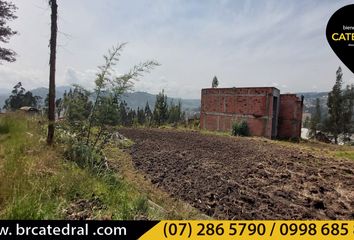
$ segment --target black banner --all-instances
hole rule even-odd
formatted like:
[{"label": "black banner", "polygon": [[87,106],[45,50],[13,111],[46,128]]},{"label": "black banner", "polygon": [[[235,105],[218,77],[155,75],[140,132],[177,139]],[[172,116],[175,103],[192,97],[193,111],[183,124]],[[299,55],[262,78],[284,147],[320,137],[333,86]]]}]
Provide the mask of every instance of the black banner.
[{"label": "black banner", "polygon": [[137,239],[156,225],[160,221],[74,221],[52,220],[34,221],[18,220],[0,220],[0,239],[77,239],[130,239],[128,240]]},{"label": "black banner", "polygon": [[354,52],[354,3],[343,7],[336,11],[331,17],[327,25],[326,32],[326,36],[329,43],[331,47],[336,54],[347,67],[354,73],[354,58],[353,60]]}]

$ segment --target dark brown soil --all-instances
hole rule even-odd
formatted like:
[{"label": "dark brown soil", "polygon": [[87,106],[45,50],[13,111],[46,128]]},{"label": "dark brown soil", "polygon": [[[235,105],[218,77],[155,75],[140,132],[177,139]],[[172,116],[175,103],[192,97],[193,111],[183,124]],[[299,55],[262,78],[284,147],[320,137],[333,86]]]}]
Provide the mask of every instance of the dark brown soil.
[{"label": "dark brown soil", "polygon": [[268,140],[204,135],[197,132],[187,132],[166,130],[132,129],[122,129],[121,133],[136,142],[130,151],[136,168],[145,172],[151,182],[162,188],[174,197],[186,201],[208,215],[218,219],[354,219],[354,161],[333,159],[326,157],[316,156],[312,153],[274,143]]}]

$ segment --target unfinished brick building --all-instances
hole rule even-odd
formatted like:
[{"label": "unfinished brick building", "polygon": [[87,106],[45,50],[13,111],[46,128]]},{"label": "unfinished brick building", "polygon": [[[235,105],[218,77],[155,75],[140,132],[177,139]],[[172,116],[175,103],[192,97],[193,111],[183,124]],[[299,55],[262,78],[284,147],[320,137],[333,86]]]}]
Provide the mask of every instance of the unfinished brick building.
[{"label": "unfinished brick building", "polygon": [[217,131],[230,131],[234,121],[247,120],[251,136],[261,136],[269,138],[300,138],[301,132],[301,125],[303,105],[303,99],[301,99],[294,94],[280,94],[279,89],[272,87],[258,87],[254,88],[214,88],[202,89],[201,98],[201,107],[200,124],[202,129]]}]

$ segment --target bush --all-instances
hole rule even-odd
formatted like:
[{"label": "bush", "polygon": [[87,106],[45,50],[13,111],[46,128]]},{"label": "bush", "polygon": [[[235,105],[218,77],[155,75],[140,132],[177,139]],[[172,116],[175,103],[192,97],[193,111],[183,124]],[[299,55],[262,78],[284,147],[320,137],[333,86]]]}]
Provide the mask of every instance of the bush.
[{"label": "bush", "polygon": [[9,124],[7,123],[0,123],[0,134],[5,134],[9,133],[10,129]]},{"label": "bush", "polygon": [[[148,200],[135,185],[131,184],[122,177],[112,170],[107,169],[107,161],[100,151],[93,150],[92,146],[80,142],[75,135],[71,135],[62,128],[56,132],[64,139],[58,139],[61,143],[50,147],[44,146],[41,139],[45,136],[36,119],[29,119],[26,115],[14,114],[6,114],[6,116],[0,116],[0,128],[3,127],[3,132],[9,132],[6,136],[0,134],[0,219],[28,220],[53,219],[67,219],[71,217],[98,219],[126,220],[139,219],[145,219],[150,215]],[[63,161],[62,154],[65,149],[66,158],[73,161]],[[81,206],[85,207],[85,214],[80,216]],[[81,202],[90,204],[88,208],[86,204],[81,205]]]},{"label": "bush", "polygon": [[7,134],[9,133],[11,128],[15,128],[16,126],[16,125],[13,120],[14,119],[10,119],[10,117],[6,116],[1,118],[0,119],[0,134]]},{"label": "bush", "polygon": [[232,126],[232,135],[235,136],[248,136],[250,135],[249,131],[249,127],[248,126],[247,121],[244,120],[240,122],[234,122]]},{"label": "bush", "polygon": [[79,143],[75,142],[77,143],[72,143],[65,153],[66,153],[66,157],[70,160],[76,163],[79,167],[83,168],[87,168],[90,170],[92,170],[97,173],[100,173],[107,169],[105,159],[102,153],[98,152],[97,151],[97,150],[83,143]]}]

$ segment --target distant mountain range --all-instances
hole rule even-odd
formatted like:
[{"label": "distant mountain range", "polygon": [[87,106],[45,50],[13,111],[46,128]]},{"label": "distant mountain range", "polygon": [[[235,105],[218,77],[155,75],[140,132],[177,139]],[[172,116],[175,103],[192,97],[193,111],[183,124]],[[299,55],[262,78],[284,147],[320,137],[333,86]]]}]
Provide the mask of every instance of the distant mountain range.
[{"label": "distant mountain range", "polygon": [[[122,96],[122,100],[126,101],[128,106],[131,108],[135,109],[140,108],[144,108],[147,102],[149,103],[150,108],[153,108],[155,104],[156,100],[156,95],[151,94],[146,92],[133,92],[131,93],[127,93]],[[192,99],[172,98],[168,97],[168,102],[169,104],[172,100],[176,105],[180,100],[182,105],[183,110],[188,111],[199,111],[200,105],[200,99]]]},{"label": "distant mountain range", "polygon": [[[126,101],[128,106],[133,109],[144,108],[148,101],[150,108],[154,107],[156,100],[156,95],[145,92],[130,92],[132,93],[127,93],[122,96],[122,100]],[[168,97],[168,104],[172,101],[176,104],[181,100],[183,110],[189,112],[199,112],[200,104],[200,99],[188,99],[172,98]],[[43,101],[48,93],[48,88],[41,87],[34,89],[30,90],[34,96],[40,96]],[[10,94],[11,90],[0,89],[0,109],[4,106],[5,101],[11,93]],[[61,86],[56,88],[56,94],[57,98],[61,98],[65,91],[69,91],[71,87],[69,86]]]},{"label": "distant mountain range", "polygon": [[[135,109],[140,108],[144,108],[147,102],[149,103],[151,109],[154,107],[156,99],[156,95],[145,92],[130,92],[132,93],[127,93],[122,96],[122,99],[127,102],[128,107]],[[304,92],[302,93],[297,93],[298,96],[304,95],[304,112],[312,112],[315,106],[316,98],[319,98],[322,106],[325,110],[327,100],[328,92]],[[178,101],[181,101],[183,110],[190,114],[198,113],[200,110],[200,99],[188,99],[172,98],[168,98],[169,104],[172,100],[174,103],[178,103]],[[44,100],[48,92],[48,88],[40,87],[30,91],[36,96],[40,96]],[[2,108],[6,99],[7,99],[10,94],[11,90],[5,89],[0,89],[0,108]],[[69,86],[60,86],[56,88],[56,97],[62,97],[65,91],[69,91],[71,87]]]},{"label": "distant mountain range", "polygon": [[320,101],[321,109],[325,112],[327,112],[327,104],[328,92],[307,92],[305,93],[299,93],[296,95],[300,96],[304,96],[304,112],[311,113],[312,113],[315,111],[316,101],[317,97]]}]

